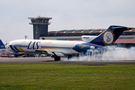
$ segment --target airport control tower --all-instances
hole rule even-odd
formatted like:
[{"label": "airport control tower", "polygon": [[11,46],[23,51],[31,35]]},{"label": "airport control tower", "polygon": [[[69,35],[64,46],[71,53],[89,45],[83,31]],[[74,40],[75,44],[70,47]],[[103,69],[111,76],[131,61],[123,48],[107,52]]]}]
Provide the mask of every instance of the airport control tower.
[{"label": "airport control tower", "polygon": [[40,37],[44,37],[48,35],[48,25],[50,25],[50,24],[49,20],[53,18],[47,17],[39,17],[41,16],[35,18],[33,17],[32,17],[27,18],[31,20],[31,23],[28,24],[33,25],[33,39],[39,39]]}]

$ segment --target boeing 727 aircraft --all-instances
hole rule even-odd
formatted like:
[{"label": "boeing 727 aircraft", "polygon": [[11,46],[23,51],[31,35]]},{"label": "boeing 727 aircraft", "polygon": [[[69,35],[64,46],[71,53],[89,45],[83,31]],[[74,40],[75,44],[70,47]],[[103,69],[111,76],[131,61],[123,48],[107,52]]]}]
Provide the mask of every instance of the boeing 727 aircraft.
[{"label": "boeing 727 aircraft", "polygon": [[122,26],[110,26],[109,28],[96,37],[92,37],[92,38],[89,36],[82,36],[83,41],[68,41],[52,40],[17,40],[11,41],[7,46],[6,44],[6,48],[10,51],[16,52],[16,53],[20,52],[29,53],[44,53],[49,54],[54,56],[54,60],[57,61],[59,61],[61,56],[62,57],[65,56],[69,58],[74,55],[76,55],[82,52],[85,52],[90,49],[94,49],[102,47],[108,45],[112,45],[118,38],[123,32],[125,30],[129,30],[133,28],[130,28]]}]

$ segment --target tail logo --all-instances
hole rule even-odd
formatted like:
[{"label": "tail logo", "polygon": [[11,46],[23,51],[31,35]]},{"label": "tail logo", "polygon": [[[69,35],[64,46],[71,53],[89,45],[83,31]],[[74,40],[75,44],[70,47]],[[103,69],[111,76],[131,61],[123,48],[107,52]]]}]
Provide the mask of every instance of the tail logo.
[{"label": "tail logo", "polygon": [[106,31],[103,35],[103,41],[105,45],[110,45],[114,43],[114,35],[112,31]]}]

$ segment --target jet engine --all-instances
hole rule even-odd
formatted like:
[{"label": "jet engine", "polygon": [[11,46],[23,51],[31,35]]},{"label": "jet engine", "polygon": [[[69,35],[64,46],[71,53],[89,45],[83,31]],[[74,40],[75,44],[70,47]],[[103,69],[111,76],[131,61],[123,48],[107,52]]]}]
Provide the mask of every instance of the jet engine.
[{"label": "jet engine", "polygon": [[95,46],[86,45],[78,44],[76,45],[75,46],[73,49],[79,52],[84,52],[90,49],[95,49]]}]

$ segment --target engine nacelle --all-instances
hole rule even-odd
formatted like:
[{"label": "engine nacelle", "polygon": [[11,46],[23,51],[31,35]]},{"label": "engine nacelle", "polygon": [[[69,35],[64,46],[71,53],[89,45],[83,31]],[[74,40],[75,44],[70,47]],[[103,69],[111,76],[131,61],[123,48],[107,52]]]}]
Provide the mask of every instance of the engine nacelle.
[{"label": "engine nacelle", "polygon": [[84,52],[90,49],[95,49],[95,46],[86,45],[78,44],[76,45],[75,46],[73,49],[79,52]]}]

